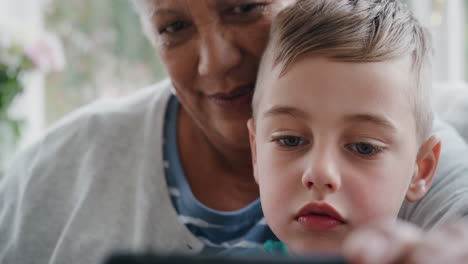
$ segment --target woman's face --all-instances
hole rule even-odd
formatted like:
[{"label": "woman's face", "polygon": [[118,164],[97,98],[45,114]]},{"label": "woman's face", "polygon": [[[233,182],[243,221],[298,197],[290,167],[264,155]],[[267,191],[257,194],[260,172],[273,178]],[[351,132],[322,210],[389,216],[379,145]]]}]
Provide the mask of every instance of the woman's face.
[{"label": "woman's face", "polygon": [[296,0],[145,0],[151,27],[151,33],[157,50],[168,72],[183,108],[203,131],[208,138],[215,141],[220,141],[236,147],[248,147],[248,135],[245,123],[251,114],[251,101],[259,63],[268,39],[269,29],[273,18],[283,7]]}]

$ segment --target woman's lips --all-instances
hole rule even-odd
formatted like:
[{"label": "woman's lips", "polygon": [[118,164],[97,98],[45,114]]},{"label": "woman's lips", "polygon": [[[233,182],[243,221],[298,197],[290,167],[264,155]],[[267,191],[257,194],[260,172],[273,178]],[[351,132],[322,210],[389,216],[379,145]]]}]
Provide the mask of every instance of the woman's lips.
[{"label": "woman's lips", "polygon": [[236,88],[230,92],[226,93],[219,93],[212,95],[208,96],[209,99],[217,105],[224,108],[241,107],[250,106],[254,91],[254,85],[243,85],[245,86],[240,86]]},{"label": "woman's lips", "polygon": [[331,206],[325,203],[309,203],[300,210],[295,219],[303,228],[309,231],[316,232],[328,232],[332,231],[339,226],[347,223],[342,216]]}]

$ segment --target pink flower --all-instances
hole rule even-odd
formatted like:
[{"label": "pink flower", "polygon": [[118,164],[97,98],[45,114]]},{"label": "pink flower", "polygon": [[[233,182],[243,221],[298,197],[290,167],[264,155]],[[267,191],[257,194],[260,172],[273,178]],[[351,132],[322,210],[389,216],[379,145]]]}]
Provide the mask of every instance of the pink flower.
[{"label": "pink flower", "polygon": [[24,47],[25,53],[37,67],[41,70],[45,72],[60,71],[64,69],[66,63],[62,45],[59,39],[54,35],[50,33],[44,32],[38,40],[34,41]]}]

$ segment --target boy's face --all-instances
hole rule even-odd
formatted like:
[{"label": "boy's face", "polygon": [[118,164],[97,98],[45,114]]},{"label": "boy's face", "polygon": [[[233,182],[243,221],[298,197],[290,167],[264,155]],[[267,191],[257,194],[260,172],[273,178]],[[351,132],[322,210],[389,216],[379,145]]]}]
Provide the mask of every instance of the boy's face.
[{"label": "boy's face", "polygon": [[412,180],[418,173],[417,157],[419,148],[414,118],[407,91],[414,82],[411,74],[409,58],[390,61],[366,63],[333,61],[325,58],[309,57],[295,62],[282,77],[278,77],[279,66],[275,67],[272,74],[263,80],[254,123],[249,120],[256,181],[259,185],[263,209],[268,222],[274,232],[288,247],[293,254],[309,254],[315,252],[334,252],[339,249],[346,234],[358,226],[367,222],[396,216],[408,190],[416,183]]}]

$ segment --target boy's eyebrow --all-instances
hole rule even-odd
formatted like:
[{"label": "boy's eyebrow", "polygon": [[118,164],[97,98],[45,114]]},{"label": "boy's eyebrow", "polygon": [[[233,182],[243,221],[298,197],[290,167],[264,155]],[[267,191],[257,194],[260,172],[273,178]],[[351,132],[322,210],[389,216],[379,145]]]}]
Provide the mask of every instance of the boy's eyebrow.
[{"label": "boy's eyebrow", "polygon": [[276,105],[271,108],[265,112],[262,116],[262,118],[266,118],[279,115],[286,115],[290,116],[294,118],[305,119],[307,119],[309,115],[304,111],[294,107],[288,106]]},{"label": "boy's eyebrow", "polygon": [[357,122],[372,123],[386,128],[392,130],[390,131],[395,132],[397,130],[396,125],[389,119],[384,116],[369,113],[366,113],[362,114],[358,114],[348,115],[344,117],[344,120],[350,122]]},{"label": "boy's eyebrow", "polygon": [[[361,114],[353,114],[345,116],[342,120],[349,122],[357,122],[372,123],[389,129],[393,132],[397,131],[396,125],[389,119],[384,116],[368,113]],[[265,112],[262,116],[262,118],[266,118],[279,115],[286,115],[290,116],[294,118],[304,119],[308,119],[309,115],[304,111],[300,109],[294,107],[277,105],[278,106],[274,106]]]}]

